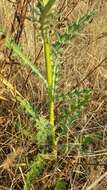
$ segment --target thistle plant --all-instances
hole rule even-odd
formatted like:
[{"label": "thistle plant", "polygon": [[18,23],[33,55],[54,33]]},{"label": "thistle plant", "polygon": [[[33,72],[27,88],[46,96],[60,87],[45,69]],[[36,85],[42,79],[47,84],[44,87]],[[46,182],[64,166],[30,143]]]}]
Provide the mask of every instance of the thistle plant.
[{"label": "thistle plant", "polygon": [[[48,113],[48,119],[47,119],[36,111],[33,108],[30,104],[24,97],[19,94],[21,93],[16,93],[15,99],[19,103],[21,107],[27,115],[31,117],[33,121],[33,127],[36,128],[36,133],[32,135],[34,137],[35,134],[35,143],[38,147],[40,151],[36,158],[34,158],[28,169],[26,176],[25,184],[23,188],[25,190],[29,190],[34,177],[38,177],[43,171],[43,170],[46,165],[46,159],[52,159],[56,160],[57,156],[57,144],[58,140],[55,136],[60,136],[60,134],[56,134],[57,128],[60,124],[61,129],[63,127],[63,123],[67,123],[67,125],[71,126],[75,120],[79,118],[82,112],[84,107],[86,106],[90,99],[91,94],[91,90],[77,90],[63,93],[58,96],[56,89],[60,65],[60,50],[63,50],[63,45],[68,44],[74,35],[77,30],[87,22],[95,15],[94,11],[89,12],[86,14],[80,17],[73,23],[66,27],[65,31],[62,35],[60,34],[57,41],[53,44],[50,37],[50,19],[54,9],[56,4],[56,0],[38,0],[37,8],[39,13],[39,20],[41,35],[43,42],[44,56],[46,72],[46,75],[39,70],[32,62],[30,56],[25,55],[21,47],[15,43],[8,35],[5,42],[5,46],[13,51],[13,56],[19,58],[20,62],[26,67],[31,67],[32,73],[39,77],[39,78],[44,84],[47,90],[49,103],[48,108],[49,106]],[[55,127],[55,118],[54,114],[55,104],[56,101],[61,103],[65,101],[67,106],[66,106],[65,110],[61,107],[64,111],[64,113],[62,112],[61,120],[57,121],[58,125],[57,123]],[[11,86],[10,84],[5,82],[5,86]],[[57,190],[59,185],[60,187],[59,181],[56,188]],[[13,88],[11,87],[10,91],[12,92]],[[33,20],[35,23],[35,18]]]},{"label": "thistle plant", "polygon": [[50,39],[49,33],[49,29],[48,25],[46,28],[46,22],[47,22],[50,11],[55,2],[55,0],[51,0],[51,1],[44,0],[41,5],[43,8],[41,12],[40,19],[41,30],[43,41],[44,51],[45,63],[47,79],[48,87],[49,104],[49,117],[50,125],[52,133],[52,141],[53,149],[53,153],[56,157],[57,152],[56,147],[55,131],[54,122],[54,94],[51,92],[53,92],[52,88],[53,90],[53,79],[52,62],[52,55]]}]

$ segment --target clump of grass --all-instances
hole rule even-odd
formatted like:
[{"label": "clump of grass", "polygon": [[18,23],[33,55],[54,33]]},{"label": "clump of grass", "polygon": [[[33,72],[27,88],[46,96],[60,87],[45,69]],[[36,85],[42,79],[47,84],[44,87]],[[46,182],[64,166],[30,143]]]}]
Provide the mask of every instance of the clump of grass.
[{"label": "clump of grass", "polygon": [[[67,44],[72,38],[77,30],[85,23],[89,21],[89,19],[95,15],[94,11],[88,13],[83,16],[78,18],[75,22],[67,27],[63,35],[60,35],[58,39],[53,46],[49,35],[50,29],[50,13],[53,7],[57,2],[54,0],[39,0],[37,5],[39,10],[39,21],[41,33],[41,37],[43,41],[44,52],[44,56],[46,72],[46,77],[33,65],[31,60],[28,56],[24,54],[22,48],[18,45],[9,37],[6,38],[5,46],[13,51],[13,56],[18,58],[21,60],[22,64],[26,66],[31,68],[33,73],[37,75],[44,83],[47,90],[49,107],[48,112],[49,117],[47,119],[37,111],[35,111],[28,101],[20,95],[20,93],[16,94],[15,98],[19,103],[24,112],[31,117],[34,122],[32,126],[36,128],[36,133],[31,135],[34,136],[35,134],[35,142],[39,150],[39,152],[35,159],[31,159],[33,160],[26,174],[24,187],[22,188],[25,190],[29,190],[33,179],[41,175],[46,165],[46,160],[48,159],[57,160],[57,154],[58,150],[57,143],[58,141],[57,136],[59,136],[62,134],[57,134],[57,127],[64,128],[63,122],[69,127],[71,127],[74,121],[79,118],[82,112],[86,106],[90,99],[91,95],[91,89],[75,90],[69,92],[65,92],[61,95],[55,94],[55,90],[57,85],[57,79],[58,71],[60,63],[60,51],[63,47],[63,45]],[[54,114],[55,104],[55,100],[62,104],[61,111],[61,119],[59,119],[55,126],[55,118]],[[65,185],[63,180],[57,181],[55,189],[64,189]],[[12,92],[12,86],[11,89]]]}]

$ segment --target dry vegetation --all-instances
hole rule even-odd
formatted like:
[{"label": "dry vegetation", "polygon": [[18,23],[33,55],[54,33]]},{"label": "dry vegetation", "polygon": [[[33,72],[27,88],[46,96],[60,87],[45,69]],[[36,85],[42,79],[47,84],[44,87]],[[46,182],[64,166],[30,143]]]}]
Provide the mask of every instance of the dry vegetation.
[{"label": "dry vegetation", "polygon": [[[55,189],[56,179],[63,179],[67,186],[63,189],[72,190],[107,190],[107,0],[61,0],[58,5],[58,13],[56,17],[55,25],[56,31],[63,32],[66,25],[72,22],[80,15],[85,14],[88,10],[95,9],[96,11],[96,15],[87,25],[80,29],[76,35],[67,46],[63,46],[63,53],[61,57],[61,74],[59,84],[59,91],[67,92],[68,91],[77,88],[93,88],[93,95],[89,104],[81,115],[81,116],[70,128],[64,143],[72,143],[71,137],[77,146],[76,150],[71,151],[69,150],[62,154],[59,153],[57,161],[53,161],[49,160],[47,165],[42,175],[33,180],[31,188],[33,190],[42,190]],[[43,85],[32,73],[30,69],[22,66],[18,60],[13,57],[11,51],[5,48],[3,36],[1,32],[0,37],[0,108],[0,190],[22,190],[27,170],[26,164],[27,165],[37,153],[37,148],[32,141],[30,136],[27,138],[17,130],[19,122],[32,130],[32,123],[26,116],[22,109],[21,111],[19,104],[14,99],[16,89],[32,104],[35,109],[38,108],[40,112],[47,116],[47,95]],[[32,57],[33,63],[44,71],[44,66],[42,42],[38,26],[32,24],[27,18],[30,13],[29,6],[34,6],[35,0],[0,0],[0,27],[4,28],[6,32],[12,35],[17,43],[20,42],[23,47],[25,52]],[[56,103],[55,115],[56,113],[56,122],[58,122],[58,118],[60,115],[59,105]],[[83,136],[87,137],[83,148],[80,146]],[[53,33],[51,35],[54,43],[55,38],[56,38]],[[63,142],[63,138],[61,138],[60,142]],[[8,87],[11,83],[12,87]]]}]

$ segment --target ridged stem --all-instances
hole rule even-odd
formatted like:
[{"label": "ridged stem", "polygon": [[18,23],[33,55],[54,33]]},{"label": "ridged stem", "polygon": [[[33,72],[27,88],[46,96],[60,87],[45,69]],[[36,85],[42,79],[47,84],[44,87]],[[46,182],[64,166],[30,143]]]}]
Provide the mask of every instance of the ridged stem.
[{"label": "ridged stem", "polygon": [[50,102],[49,110],[50,114],[50,123],[53,127],[54,125],[54,99],[52,95],[52,86],[53,82],[52,69],[51,54],[51,47],[48,34],[46,32],[44,35],[43,33],[44,46],[44,50],[45,62],[47,77],[48,86],[48,90]]},{"label": "ridged stem", "polygon": [[51,51],[51,46],[49,38],[48,30],[45,30],[45,33],[44,31],[42,32],[44,47],[44,53],[45,61],[46,71],[47,77],[48,89],[49,105],[49,117],[50,125],[52,133],[52,144],[53,154],[54,152],[56,156],[56,142],[55,133],[54,118],[54,94],[52,93],[53,91],[52,92],[53,82],[53,74],[52,67],[51,54],[52,56]]},{"label": "ridged stem", "polygon": [[52,133],[52,151],[54,156],[56,157],[57,153],[57,149],[56,148],[57,146],[55,134],[54,117],[54,99],[53,88],[52,90],[53,86],[53,77],[52,64],[51,55],[52,57],[51,46],[49,35],[49,31],[47,26],[47,28],[45,28],[45,22],[51,9],[54,4],[56,0],[49,0],[45,6],[44,5],[44,9],[41,14],[40,20],[42,36],[43,37],[44,51],[45,63],[47,79],[48,87],[49,106],[49,117],[50,125]]}]

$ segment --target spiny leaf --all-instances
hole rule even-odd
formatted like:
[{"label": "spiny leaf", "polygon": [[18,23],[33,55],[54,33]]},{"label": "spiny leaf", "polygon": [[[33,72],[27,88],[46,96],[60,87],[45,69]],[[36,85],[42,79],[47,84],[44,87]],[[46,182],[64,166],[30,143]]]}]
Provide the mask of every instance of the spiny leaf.
[{"label": "spiny leaf", "polygon": [[81,89],[79,90],[74,90],[70,92],[66,93],[61,96],[60,97],[59,103],[60,102],[64,101],[65,102],[60,108],[62,115],[61,113],[62,118],[61,116],[61,121],[62,127],[64,123],[65,128],[68,127],[72,126],[70,125],[72,124],[78,119],[83,111],[90,100],[92,94],[92,90],[90,89]]},{"label": "spiny leaf", "polygon": [[49,139],[51,135],[51,129],[49,125],[49,121],[44,118],[45,117],[40,117],[38,121],[37,119],[36,125],[37,131],[36,138],[35,136],[38,146],[46,145],[47,144]]},{"label": "spiny leaf", "polygon": [[92,12],[89,12],[85,15],[82,16],[77,19],[74,23],[67,26],[66,30],[63,35],[59,35],[59,38],[57,42],[53,45],[54,51],[58,52],[60,50],[62,46],[68,43],[71,38],[72,40],[72,38],[77,30],[85,23],[91,19],[89,18],[93,18],[91,17],[95,16],[95,11],[90,11]]},{"label": "spiny leaf", "polygon": [[38,154],[35,160],[31,162],[33,163],[30,164],[30,168],[27,174],[26,175],[26,181],[24,182],[26,182],[24,186],[23,190],[30,190],[30,188],[32,181],[34,178],[35,177],[37,177],[41,175],[43,171],[45,166],[46,166],[46,162],[43,155],[42,154]]},{"label": "spiny leaf", "polygon": [[87,98],[90,97],[93,91],[93,90],[89,88],[85,88],[83,89],[76,89],[63,93],[58,96],[57,97],[58,102],[64,101],[70,99],[74,97],[79,97],[77,98],[81,97],[80,98],[85,95]]},{"label": "spiny leaf", "polygon": [[39,76],[39,78],[43,80],[47,87],[47,82],[45,78],[44,77],[40,72],[35,66],[33,63],[32,65],[32,63],[28,56],[24,54],[22,48],[13,41],[11,40],[12,39],[7,37],[5,45],[7,48],[12,49],[14,53],[17,57],[21,59],[22,63],[23,64],[30,67],[32,69],[32,73],[33,72]]},{"label": "spiny leaf", "polygon": [[76,31],[87,21],[95,15],[95,11],[90,11],[92,12],[88,12],[87,14],[80,17],[72,24],[68,25],[63,35],[58,34],[60,35],[58,35],[58,40],[53,46],[53,58],[54,62],[53,71],[53,93],[55,93],[57,86],[57,82],[59,79],[59,68],[61,64],[59,60],[59,51],[61,50],[62,46],[66,44],[72,39],[75,34]]},{"label": "spiny leaf", "polygon": [[31,117],[33,117],[31,118],[35,121],[37,119],[38,115],[36,111],[35,112],[33,108],[28,101],[24,98],[20,96],[16,96],[16,100],[19,102],[21,107],[25,112],[26,113]]}]

